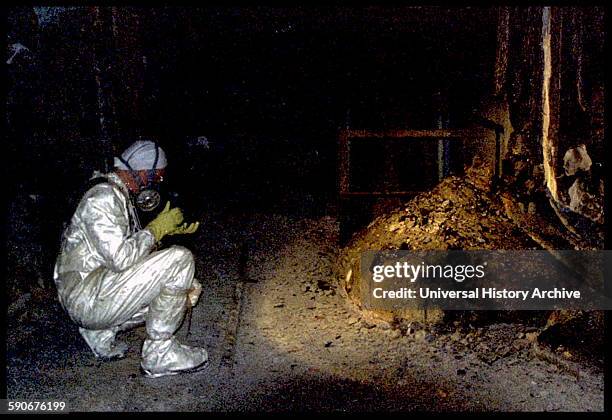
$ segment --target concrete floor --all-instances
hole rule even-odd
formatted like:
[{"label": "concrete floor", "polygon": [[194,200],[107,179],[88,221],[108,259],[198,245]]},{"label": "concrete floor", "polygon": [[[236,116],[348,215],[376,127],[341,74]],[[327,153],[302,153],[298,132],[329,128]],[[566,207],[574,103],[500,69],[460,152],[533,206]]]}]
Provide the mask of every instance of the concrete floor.
[{"label": "concrete floor", "polygon": [[[294,218],[278,214],[241,215],[215,212],[208,214],[200,233],[188,243],[197,259],[196,275],[205,287],[199,303],[194,309],[190,336],[186,337],[186,322],[177,335],[183,342],[207,347],[211,363],[204,372],[148,380],[139,374],[139,353],[145,330],[141,327],[118,336],[130,344],[128,358],[112,362],[100,362],[95,359],[55,300],[34,301],[8,324],[7,398],[64,400],[71,411],[395,411],[416,410],[439,411],[459,410],[566,411],[603,411],[603,373],[583,368],[579,377],[535,357],[520,348],[489,364],[474,351],[450,339],[450,334],[432,331],[403,335],[383,324],[375,325],[364,320],[334,289],[330,280],[337,251],[338,224],[333,217]],[[522,326],[503,324],[483,329],[483,340],[498,341],[500,328],[509,345]],[[250,245],[245,273],[240,274],[240,254],[246,240]],[[242,275],[257,282],[237,284]],[[236,290],[243,294],[237,301]]]}]

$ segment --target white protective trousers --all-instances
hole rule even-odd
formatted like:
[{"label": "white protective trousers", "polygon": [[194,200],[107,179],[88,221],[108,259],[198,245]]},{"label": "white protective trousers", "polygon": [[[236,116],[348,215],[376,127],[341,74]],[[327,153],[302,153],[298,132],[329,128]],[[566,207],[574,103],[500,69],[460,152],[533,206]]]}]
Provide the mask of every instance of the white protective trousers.
[{"label": "white protective trousers", "polygon": [[54,273],[60,302],[71,318],[79,327],[79,331],[97,357],[122,357],[127,346],[115,343],[115,333],[146,322],[147,338],[143,344],[141,365],[147,376],[161,376],[195,368],[206,363],[207,355],[205,349],[193,348],[177,343],[173,336],[183,320],[187,307],[189,290],[200,285],[194,279],[195,264],[191,251],[177,245],[154,253],[155,239],[150,231],[140,228],[127,188],[116,174],[104,174],[108,182],[99,183],[85,193],[64,234]]},{"label": "white protective trousers", "polygon": [[87,329],[98,330],[121,326],[134,318],[144,321],[150,304],[159,296],[163,288],[185,293],[191,286],[194,274],[194,261],[190,251],[182,247],[175,246],[154,252],[140,260],[131,267],[119,273],[103,268],[95,270],[76,284],[73,288],[60,299],[72,320],[80,326]]}]

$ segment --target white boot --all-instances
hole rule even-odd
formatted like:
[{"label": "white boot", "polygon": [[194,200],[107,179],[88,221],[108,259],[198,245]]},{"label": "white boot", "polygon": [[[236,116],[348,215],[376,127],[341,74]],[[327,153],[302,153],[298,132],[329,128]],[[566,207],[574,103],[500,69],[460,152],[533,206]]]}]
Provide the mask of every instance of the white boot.
[{"label": "white boot", "polygon": [[102,330],[91,330],[79,327],[79,332],[95,355],[98,358],[113,360],[125,357],[129,346],[123,342],[118,342],[114,340],[118,329],[114,328]]},{"label": "white boot", "polygon": [[190,373],[200,370],[205,367],[208,357],[206,350],[202,348],[183,345],[177,342],[174,334],[181,325],[187,309],[188,290],[182,290],[163,288],[160,293],[150,304],[146,320],[147,339],[143,342],[141,367],[144,374],[153,378],[181,373]]},{"label": "white boot", "polygon": [[165,340],[156,340],[146,339],[143,345],[141,367],[145,376],[153,378],[181,373],[193,373],[205,368],[208,360],[208,355],[205,349],[202,348],[189,346],[178,343],[175,337]]}]

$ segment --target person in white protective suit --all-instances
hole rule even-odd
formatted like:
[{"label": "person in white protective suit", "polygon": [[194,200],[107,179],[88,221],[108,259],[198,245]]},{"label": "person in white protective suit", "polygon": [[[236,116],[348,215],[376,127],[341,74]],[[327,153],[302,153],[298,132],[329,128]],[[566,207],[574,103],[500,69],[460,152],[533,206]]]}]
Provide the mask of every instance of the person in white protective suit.
[{"label": "person in white protective suit", "polygon": [[137,141],[115,160],[114,171],[107,174],[94,173],[97,182],[83,196],[63,235],[61,249],[53,272],[61,305],[79,327],[79,332],[97,357],[105,359],[123,358],[127,350],[127,344],[115,341],[116,333],[145,323],[147,335],[142,347],[141,358],[141,370],[145,376],[154,377],[197,371],[205,367],[208,357],[206,349],[180,344],[174,335],[182,323],[188,306],[196,303],[202,287],[194,278],[194,258],[188,249],[178,246],[156,251],[157,244],[166,235],[194,233],[199,226],[198,222],[187,225],[179,208],[170,208],[170,203],[142,230],[134,203],[146,202],[156,197],[155,188],[163,179],[167,162],[163,150],[152,141]]}]

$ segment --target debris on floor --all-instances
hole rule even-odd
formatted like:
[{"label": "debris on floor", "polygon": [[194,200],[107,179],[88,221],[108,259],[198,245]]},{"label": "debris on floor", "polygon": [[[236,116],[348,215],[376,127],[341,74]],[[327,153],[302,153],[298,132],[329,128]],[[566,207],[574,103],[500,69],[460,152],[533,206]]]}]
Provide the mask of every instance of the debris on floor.
[{"label": "debris on floor", "polygon": [[[453,176],[446,178],[432,190],[422,193],[395,209],[375,218],[366,229],[359,231],[341,252],[336,269],[336,277],[341,289],[350,300],[360,307],[360,271],[359,264],[361,252],[368,250],[444,250],[511,249],[540,249],[539,245],[517,227],[515,223],[506,216],[502,202],[490,191],[477,170],[473,169],[464,177]],[[426,317],[431,322],[442,321],[442,312],[425,314],[421,311],[411,310],[399,316],[424,321]],[[392,323],[396,315],[378,311],[370,315],[385,318]]]},{"label": "debris on floor", "polygon": [[[35,302],[36,311],[48,314],[32,318],[26,323],[12,319],[7,340],[7,389],[9,399],[62,399],[72,411],[285,411],[289,410],[342,411],[455,411],[459,410],[562,411],[601,411],[603,407],[603,373],[572,359],[574,348],[553,349],[556,356],[579,368],[579,380],[559,363],[547,360],[529,350],[541,329],[529,324],[478,324],[478,319],[468,318],[443,328],[417,322],[396,327],[364,316],[339,293],[332,273],[338,257],[338,221],[332,217],[303,218],[277,214],[232,215],[222,211],[208,215],[207,226],[195,240],[192,250],[196,258],[196,275],[204,285],[200,301],[193,309],[192,331],[186,343],[205,346],[210,356],[210,368],[187,378],[181,375],[153,381],[143,379],[138,370],[139,354],[145,332],[141,326],[119,337],[131,346],[126,359],[108,363],[97,361],[55,300]],[[242,304],[235,321],[235,284],[242,283]],[[242,243],[255,237],[245,262],[240,259]],[[241,273],[247,273],[252,282],[241,282]],[[179,340],[186,340],[183,329],[178,334]]]}]

